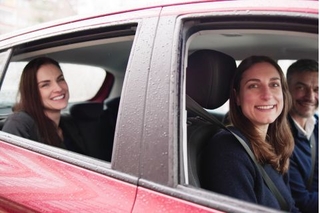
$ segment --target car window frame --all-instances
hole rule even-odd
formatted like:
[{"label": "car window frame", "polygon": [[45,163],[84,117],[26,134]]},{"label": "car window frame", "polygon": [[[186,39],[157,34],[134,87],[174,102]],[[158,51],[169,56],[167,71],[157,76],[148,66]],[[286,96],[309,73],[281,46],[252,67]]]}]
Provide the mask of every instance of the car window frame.
[{"label": "car window frame", "polygon": [[[180,103],[181,108],[180,109],[180,127],[185,128],[180,131],[180,137],[181,139],[179,145],[179,150],[183,150],[179,157],[179,174],[180,178],[177,188],[185,192],[195,195],[192,199],[199,203],[217,209],[222,207],[218,200],[223,199],[228,200],[229,208],[232,208],[232,204],[239,205],[239,209],[235,210],[241,212],[242,210],[247,211],[251,209],[250,211],[257,211],[259,208],[259,212],[270,211],[279,212],[276,210],[268,208],[263,206],[241,201],[241,200],[226,196],[190,185],[185,181],[188,180],[187,149],[187,136],[186,130],[187,118],[187,114],[185,110],[185,81],[187,57],[188,55],[185,50],[189,49],[184,45],[188,45],[188,38],[194,33],[198,31],[202,24],[204,29],[209,28],[210,23],[213,24],[216,17],[219,23],[218,26],[214,23],[214,29],[219,29],[219,25],[223,29],[235,28],[231,26],[237,26],[237,28],[245,27],[248,23],[241,21],[240,25],[235,25],[237,19],[241,16],[262,17],[262,21],[267,23],[270,18],[279,17],[284,20],[300,16],[299,23],[295,23],[288,27],[290,32],[290,30],[294,31],[294,25],[302,27],[296,31],[315,33],[315,25],[309,23],[308,20],[313,23],[317,16],[314,14],[308,14],[310,15],[301,17],[302,12],[275,12],[270,15],[263,15],[253,12],[251,13],[247,11],[237,11],[237,17],[224,12],[207,12],[189,15],[187,14],[183,15],[178,18],[177,23],[182,22],[180,32],[183,32],[182,39],[182,46],[181,50],[184,52],[180,52],[181,60],[181,66],[184,70],[180,77],[181,79],[180,86],[181,90]],[[281,23],[277,22],[277,26],[272,26],[275,29],[281,30],[280,26],[284,26],[285,21]],[[272,28],[270,24],[266,24],[265,28],[267,29]],[[188,195],[183,199],[187,200],[191,199]],[[301,22],[306,21],[304,26]],[[233,18],[235,21],[231,22]]]},{"label": "car window frame", "polygon": [[[115,168],[111,166],[112,162],[103,161],[91,157],[76,153],[70,153],[69,151],[32,141],[19,137],[15,137],[10,134],[0,131],[0,139],[19,147],[33,151],[46,156],[55,158],[66,163],[70,163],[77,166],[105,175],[129,182],[130,183],[137,184],[137,175],[131,175],[125,172],[121,173]],[[70,36],[72,38],[68,40],[63,40],[64,43],[69,42],[72,44],[77,44],[91,39],[91,37],[95,40],[105,36],[100,33],[96,36],[96,31],[98,28],[98,32],[102,29],[116,29],[122,26],[130,26],[128,30],[135,30],[137,28],[129,29],[142,23],[141,19],[133,19],[115,26],[114,23],[108,24],[104,24],[101,26],[95,26],[95,28],[89,27],[88,30],[78,29],[78,31],[67,32],[56,36],[48,36],[48,38],[40,39],[35,38],[34,42],[25,41],[10,48],[6,56],[6,65],[2,74],[2,78],[4,77],[9,63],[12,57],[16,57],[22,53],[32,53],[41,54],[42,51],[62,44],[58,42],[66,36]],[[77,32],[80,32],[80,36],[85,33],[84,40],[77,37]],[[87,35],[93,32],[89,38]],[[48,40],[53,42],[45,42]],[[132,48],[130,55],[133,50]]]}]

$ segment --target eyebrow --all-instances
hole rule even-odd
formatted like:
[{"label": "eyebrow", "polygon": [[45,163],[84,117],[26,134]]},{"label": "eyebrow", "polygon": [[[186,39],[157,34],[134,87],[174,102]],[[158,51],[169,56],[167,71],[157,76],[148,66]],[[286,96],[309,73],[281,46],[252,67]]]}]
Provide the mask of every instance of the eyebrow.
[{"label": "eyebrow", "polygon": [[[38,84],[43,83],[47,83],[51,81],[49,80],[42,80],[44,81],[39,81]],[[59,79],[65,76],[62,75],[64,74],[61,74],[55,79]]]},{"label": "eyebrow", "polygon": [[[253,78],[248,80],[244,83],[246,84],[251,81],[258,82],[260,82],[260,79]],[[279,80],[280,82],[280,78],[278,77],[273,77],[269,80],[272,81],[278,81]]]},{"label": "eyebrow", "polygon": [[42,80],[44,81],[39,81],[38,84],[45,83],[47,83],[51,81],[49,80]]},{"label": "eyebrow", "polygon": [[309,85],[299,81],[295,83],[295,85],[299,85],[308,86],[309,88]]}]

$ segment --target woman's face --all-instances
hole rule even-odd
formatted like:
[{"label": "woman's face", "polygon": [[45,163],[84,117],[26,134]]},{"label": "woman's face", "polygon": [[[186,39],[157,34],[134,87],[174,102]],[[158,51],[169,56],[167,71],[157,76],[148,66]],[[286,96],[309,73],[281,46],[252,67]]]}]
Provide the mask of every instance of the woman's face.
[{"label": "woman's face", "polygon": [[37,78],[38,86],[44,107],[46,112],[56,112],[61,110],[67,107],[69,96],[68,86],[65,80],[62,72],[59,68],[52,64],[47,64],[40,67],[37,73]]},{"label": "woman's face", "polygon": [[280,76],[276,68],[270,64],[266,62],[262,62],[254,65],[244,72],[240,84],[240,91],[237,95],[237,103],[241,108],[244,115],[258,128],[262,128],[265,130],[267,129],[269,124],[275,121],[276,118],[281,114],[283,107],[283,96],[281,84]]}]

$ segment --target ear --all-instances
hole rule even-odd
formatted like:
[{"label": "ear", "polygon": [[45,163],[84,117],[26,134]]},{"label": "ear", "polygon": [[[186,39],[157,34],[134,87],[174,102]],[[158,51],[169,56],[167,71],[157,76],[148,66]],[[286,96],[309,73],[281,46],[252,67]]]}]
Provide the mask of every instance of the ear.
[{"label": "ear", "polygon": [[236,91],[237,90],[233,89],[234,96],[236,100],[236,103],[239,107],[240,105],[240,100],[239,96]]}]

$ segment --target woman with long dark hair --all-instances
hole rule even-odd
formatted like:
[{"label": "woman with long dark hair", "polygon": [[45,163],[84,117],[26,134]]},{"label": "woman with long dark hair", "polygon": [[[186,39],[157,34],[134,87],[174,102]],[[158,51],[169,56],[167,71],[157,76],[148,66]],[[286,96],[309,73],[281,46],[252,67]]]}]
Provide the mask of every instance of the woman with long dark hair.
[{"label": "woman with long dark hair", "polygon": [[41,57],[31,60],[24,68],[21,77],[19,87],[19,100],[14,107],[14,113],[8,117],[4,124],[2,131],[3,131],[29,139],[58,147],[67,149],[78,152],[83,153],[85,149],[80,135],[75,125],[69,120],[61,120],[61,110],[67,107],[69,98],[69,90],[59,63],[53,59],[46,57]]},{"label": "woman with long dark hair", "polygon": [[[251,56],[242,61],[236,71],[231,89],[229,102],[230,106],[230,111],[229,113],[231,124],[228,128],[242,138],[252,151],[256,160],[264,169],[276,186],[288,204],[290,212],[294,212],[298,211],[295,207],[287,182],[287,174],[289,163],[289,158],[293,150],[294,144],[293,140],[287,120],[287,114],[291,104],[290,96],[283,72],[277,63],[269,57],[263,56]],[[214,136],[208,144],[203,153],[203,157],[204,165],[201,169],[202,187],[216,192],[254,203],[277,209],[281,207],[274,194],[270,191],[257,167],[239,141],[228,131],[223,129]]]}]

